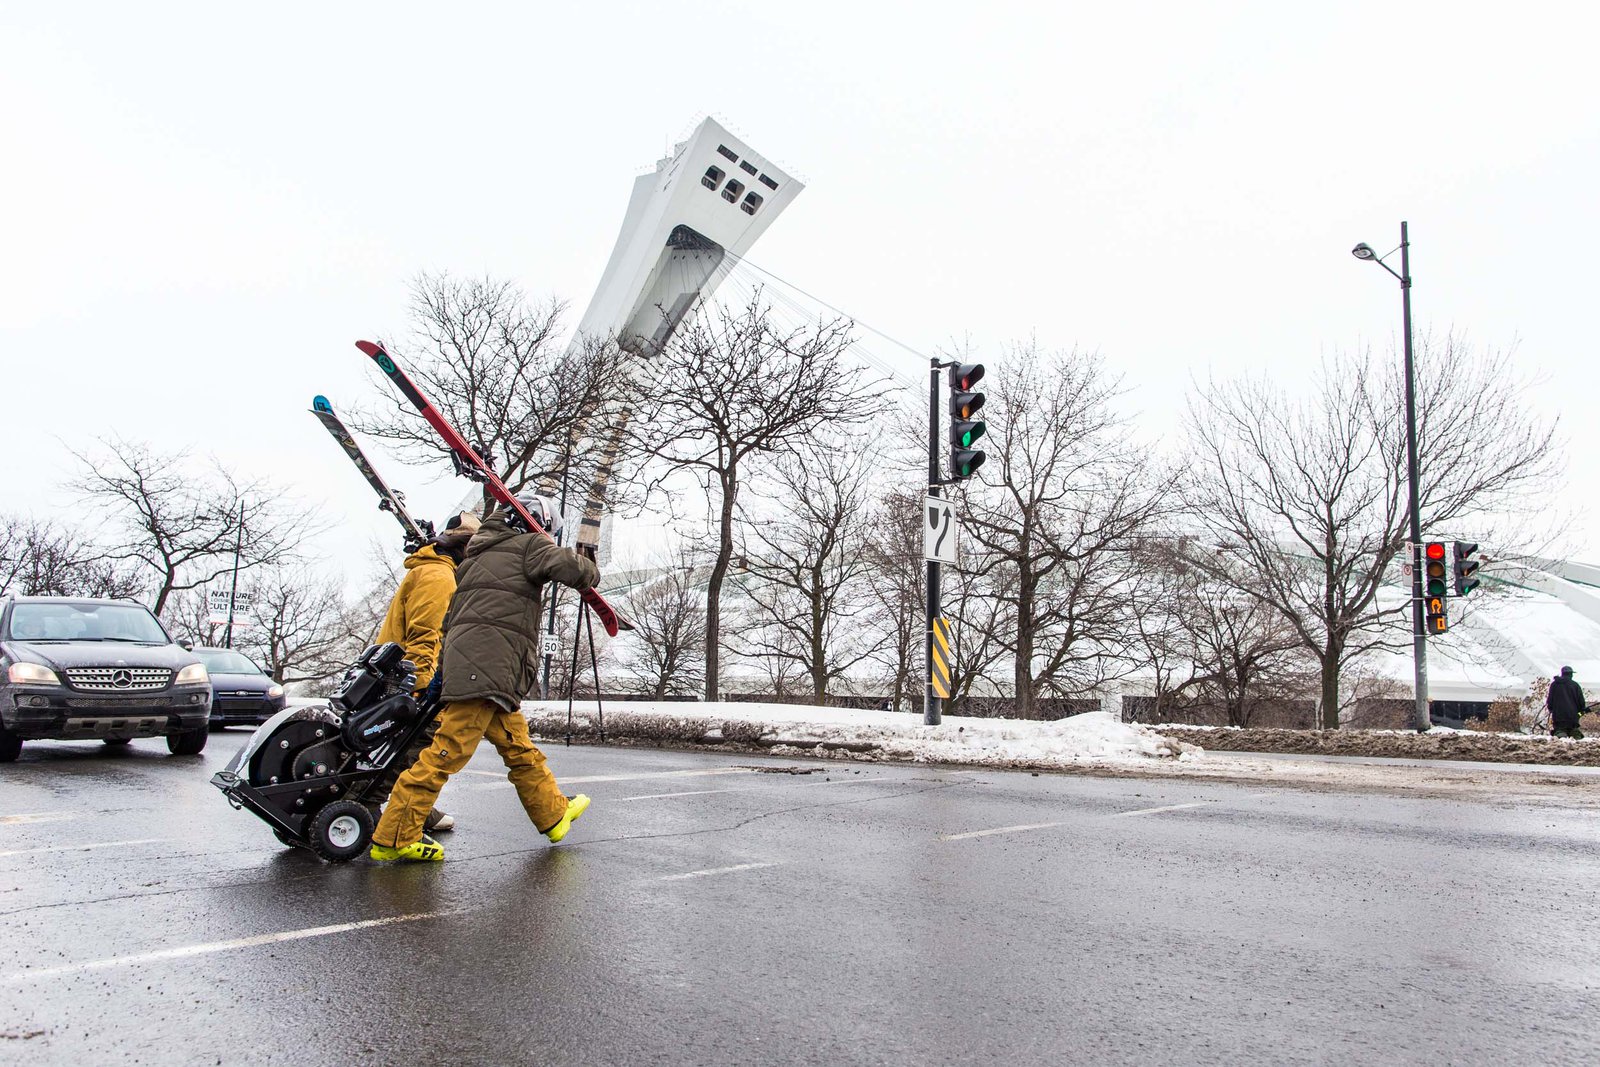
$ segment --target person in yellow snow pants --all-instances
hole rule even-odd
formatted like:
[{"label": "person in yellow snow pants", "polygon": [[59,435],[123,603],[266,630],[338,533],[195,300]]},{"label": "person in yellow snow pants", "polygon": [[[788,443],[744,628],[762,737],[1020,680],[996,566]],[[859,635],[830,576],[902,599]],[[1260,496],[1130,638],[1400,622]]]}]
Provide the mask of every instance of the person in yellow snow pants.
[{"label": "person in yellow snow pants", "polygon": [[[444,849],[424,833],[424,823],[448,777],[464,768],[482,739],[486,738],[497,748],[531,822],[554,843],[563,839],[574,820],[590,805],[582,793],[569,799],[562,793],[540,750],[533,744],[519,706],[535,685],[543,586],[553,580],[577,588],[591,587],[599,581],[599,570],[590,559],[554,544],[547,538],[515,529],[502,511],[490,516],[468,544],[444,627],[442,705],[434,740],[397,780],[373,837],[370,855],[374,860],[442,861]],[[559,533],[560,519],[548,498],[529,496],[522,501],[548,531]]]}]

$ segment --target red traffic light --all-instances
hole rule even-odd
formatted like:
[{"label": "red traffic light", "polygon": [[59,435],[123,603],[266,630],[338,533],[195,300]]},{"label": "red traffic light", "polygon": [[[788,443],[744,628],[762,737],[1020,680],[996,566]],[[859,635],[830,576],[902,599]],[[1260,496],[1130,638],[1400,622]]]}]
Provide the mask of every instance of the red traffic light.
[{"label": "red traffic light", "polygon": [[983,364],[956,364],[950,367],[952,388],[963,391],[971,390],[973,386],[984,377],[985,370]]},{"label": "red traffic light", "polygon": [[1426,544],[1425,551],[1426,555],[1429,560],[1444,560],[1446,555],[1445,545],[1440,542],[1431,542]]}]

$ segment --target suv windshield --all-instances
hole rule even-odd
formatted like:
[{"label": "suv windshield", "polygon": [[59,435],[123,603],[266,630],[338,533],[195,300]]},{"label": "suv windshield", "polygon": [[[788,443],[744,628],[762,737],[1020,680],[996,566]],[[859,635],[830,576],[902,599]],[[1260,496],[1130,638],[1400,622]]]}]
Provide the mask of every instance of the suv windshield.
[{"label": "suv windshield", "polygon": [[264,674],[251,660],[235,651],[229,650],[211,650],[197,649],[193,652],[205,665],[210,674]]},{"label": "suv windshield", "polygon": [[42,602],[15,604],[12,611],[9,638],[20,641],[108,641],[166,645],[170,640],[160,625],[147,609],[139,605],[122,603],[102,603]]}]

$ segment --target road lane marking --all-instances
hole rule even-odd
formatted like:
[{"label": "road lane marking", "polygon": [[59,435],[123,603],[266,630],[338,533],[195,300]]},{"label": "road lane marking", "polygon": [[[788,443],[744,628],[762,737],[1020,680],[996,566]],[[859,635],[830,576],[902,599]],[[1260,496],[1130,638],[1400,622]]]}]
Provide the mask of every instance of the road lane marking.
[{"label": "road lane marking", "polygon": [[657,880],[666,881],[672,881],[685,880],[755,869],[774,867],[781,864],[774,862],[756,862],[718,868],[707,869],[679,874],[662,876]]},{"label": "road lane marking", "polygon": [[74,964],[16,972],[5,976],[0,982],[23,982],[45,978],[197,956],[323,936],[363,929],[457,915],[472,909],[456,909],[395,916],[260,935],[226,941],[197,944],[137,954],[111,957]]},{"label": "road lane marking", "polygon": [[1205,806],[1206,802],[1193,802],[1187,803],[1133,810],[1115,813],[1110,817],[1128,817],[1167,812]]},{"label": "road lane marking", "polygon": [[31,854],[82,851],[111,847],[141,845],[170,840],[165,838],[149,838],[82,844],[62,845],[0,851],[0,858]]},{"label": "road lane marking", "polygon": [[961,840],[996,835],[1015,833],[1060,826],[1065,824],[1059,821],[1033,824],[1025,824],[944,835],[939,835],[938,840],[947,841]]},{"label": "road lane marking", "polygon": [[0,816],[0,825],[41,823],[68,820],[81,817],[85,813],[74,811],[29,813],[4,816]]},{"label": "road lane marking", "polygon": [[629,796],[615,798],[616,801],[631,801],[705,795],[729,793],[739,791],[749,791],[734,788],[724,789],[700,790]]},{"label": "road lane marking", "polygon": [[890,776],[880,776],[878,777],[862,779],[856,778],[831,781],[814,782],[809,784],[819,786],[849,784],[860,784],[890,780]]},{"label": "road lane marking", "polygon": [[[754,772],[751,768],[739,767],[726,767],[704,770],[694,769],[633,774],[596,775],[559,778],[562,784],[583,784],[654,779],[700,777],[733,774],[749,774]],[[497,778],[509,785],[505,772],[490,772],[468,769],[464,773]]]}]

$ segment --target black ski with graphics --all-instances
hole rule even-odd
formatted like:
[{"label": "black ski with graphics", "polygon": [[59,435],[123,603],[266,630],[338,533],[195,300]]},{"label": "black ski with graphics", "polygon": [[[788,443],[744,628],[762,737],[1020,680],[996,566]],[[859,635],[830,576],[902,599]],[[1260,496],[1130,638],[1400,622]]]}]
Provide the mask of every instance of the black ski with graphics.
[{"label": "black ski with graphics", "polygon": [[352,462],[379,496],[379,508],[394,515],[405,532],[405,545],[408,551],[414,551],[433,537],[434,533],[431,522],[414,520],[404,507],[403,497],[388,486],[378,474],[352,435],[336,414],[327,398],[319,395],[314,397],[312,412],[338,443]]},{"label": "black ski with graphics", "polygon": [[[363,340],[356,342],[357,347],[373,360],[440,436],[450,451],[458,473],[484,485],[490,496],[502,506],[515,512],[528,530],[554,540],[455,428],[449,423],[380,345]],[[595,588],[579,590],[583,603],[597,615],[607,634],[614,637],[621,630],[630,630],[634,627],[616,611]]]}]

